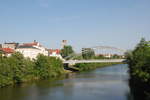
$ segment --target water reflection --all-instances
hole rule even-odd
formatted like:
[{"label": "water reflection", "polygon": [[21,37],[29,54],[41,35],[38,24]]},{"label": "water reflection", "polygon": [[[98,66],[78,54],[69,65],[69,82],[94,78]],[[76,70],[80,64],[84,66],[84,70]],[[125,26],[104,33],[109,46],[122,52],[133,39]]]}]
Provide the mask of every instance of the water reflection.
[{"label": "water reflection", "polygon": [[0,89],[0,99],[3,100],[131,100],[130,91],[128,84],[128,81],[129,77],[127,71],[128,69],[126,64],[119,64],[121,65],[109,66],[111,67],[97,69],[93,71],[84,72],[70,75],[69,76],[68,78],[61,80],[60,79],[53,81],[48,80],[42,81],[33,82],[14,87],[9,87]]}]

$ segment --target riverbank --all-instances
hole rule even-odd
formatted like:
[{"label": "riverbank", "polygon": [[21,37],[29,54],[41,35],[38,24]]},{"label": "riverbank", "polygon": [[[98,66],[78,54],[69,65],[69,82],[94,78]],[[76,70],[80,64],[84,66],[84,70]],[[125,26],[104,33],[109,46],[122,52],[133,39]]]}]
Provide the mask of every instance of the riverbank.
[{"label": "riverbank", "polygon": [[37,56],[37,59],[31,60],[28,58],[23,57],[23,55],[17,52],[13,54],[9,57],[5,57],[1,56],[0,59],[0,87],[4,87],[10,85],[20,84],[26,82],[28,82],[34,80],[40,80],[51,79],[62,76],[69,73],[77,71],[82,71],[94,69],[99,67],[103,67],[115,64],[120,64],[118,63],[95,63],[77,64],[73,66],[69,69],[74,69],[72,70],[65,70],[63,64],[63,63],[61,60],[54,57],[50,57],[42,55],[41,54]]},{"label": "riverbank", "polygon": [[61,60],[54,57],[50,57],[39,54],[37,57],[37,59],[32,60],[28,58],[25,58],[21,53],[17,52],[8,57],[0,56],[0,87],[4,87],[10,85],[18,84],[34,80],[41,80],[51,78],[57,77],[66,73],[63,66],[63,62]]}]

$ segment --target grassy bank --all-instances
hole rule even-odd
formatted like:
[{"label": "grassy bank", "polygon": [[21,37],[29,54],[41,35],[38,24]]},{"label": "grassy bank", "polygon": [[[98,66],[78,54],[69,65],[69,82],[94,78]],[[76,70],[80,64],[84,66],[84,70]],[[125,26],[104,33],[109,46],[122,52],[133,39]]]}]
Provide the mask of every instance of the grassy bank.
[{"label": "grassy bank", "polygon": [[53,78],[65,73],[63,66],[63,64],[61,60],[54,57],[50,57],[39,54],[35,60],[31,60],[28,58],[24,58],[23,55],[17,52],[13,54],[9,57],[5,57],[1,55],[0,56],[0,87],[3,87],[9,85],[17,84],[33,80],[40,79],[44,79]]},{"label": "grassy bank", "polygon": [[120,63],[78,63],[80,64],[76,64],[73,66],[79,70],[79,71],[83,71],[90,70],[102,67],[104,67],[117,64],[122,64]]}]

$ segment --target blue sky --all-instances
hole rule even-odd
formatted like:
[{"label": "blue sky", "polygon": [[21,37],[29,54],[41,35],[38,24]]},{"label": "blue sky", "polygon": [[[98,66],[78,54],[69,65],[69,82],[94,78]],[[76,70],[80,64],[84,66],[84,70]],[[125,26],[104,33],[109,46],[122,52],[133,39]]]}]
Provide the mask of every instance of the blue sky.
[{"label": "blue sky", "polygon": [[31,42],[35,39],[45,46],[49,48],[60,48],[61,40],[66,39],[69,43],[71,45],[78,51],[83,47],[91,47],[101,45],[113,46],[124,49],[132,49],[137,43],[141,37],[145,37],[148,40],[150,40],[150,0],[0,0],[0,43],[7,42]]}]

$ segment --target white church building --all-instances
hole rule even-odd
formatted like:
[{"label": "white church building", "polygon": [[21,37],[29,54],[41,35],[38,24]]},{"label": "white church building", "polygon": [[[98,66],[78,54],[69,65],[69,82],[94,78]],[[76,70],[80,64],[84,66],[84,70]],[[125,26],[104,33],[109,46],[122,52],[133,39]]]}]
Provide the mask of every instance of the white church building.
[{"label": "white church building", "polygon": [[16,50],[16,52],[19,52],[23,54],[25,58],[26,57],[29,57],[31,59],[36,59],[36,58],[38,54],[42,54],[46,56],[48,56],[48,51],[45,49],[47,48],[45,48],[41,45],[39,45],[41,44],[35,41],[31,43],[24,43],[18,46]]}]

